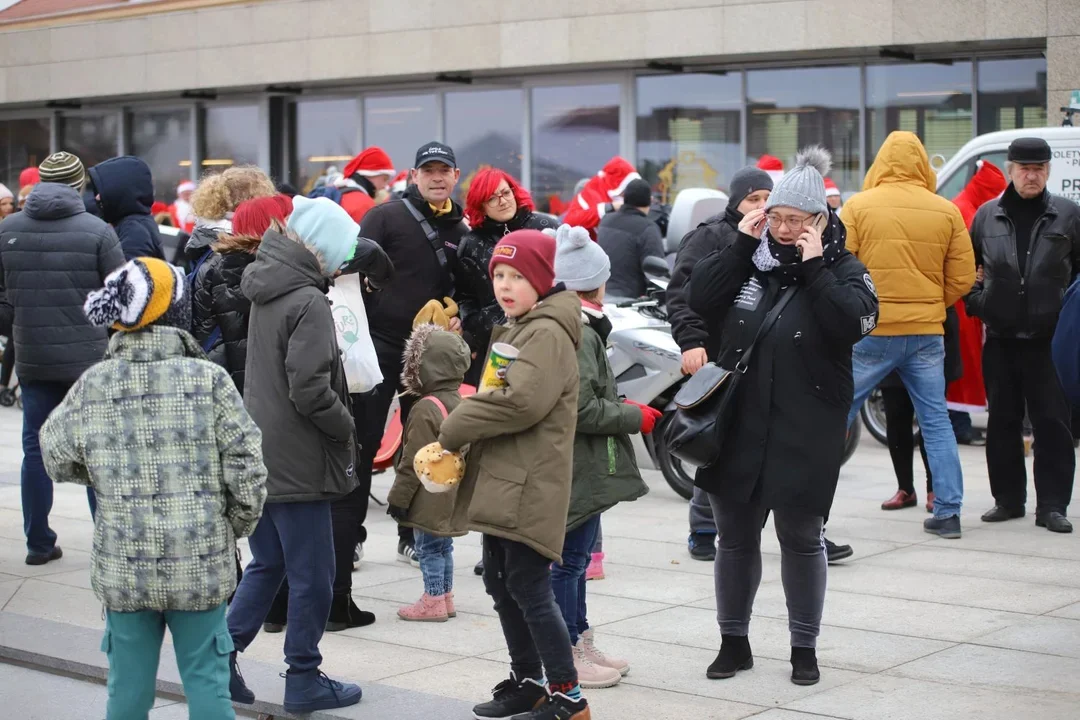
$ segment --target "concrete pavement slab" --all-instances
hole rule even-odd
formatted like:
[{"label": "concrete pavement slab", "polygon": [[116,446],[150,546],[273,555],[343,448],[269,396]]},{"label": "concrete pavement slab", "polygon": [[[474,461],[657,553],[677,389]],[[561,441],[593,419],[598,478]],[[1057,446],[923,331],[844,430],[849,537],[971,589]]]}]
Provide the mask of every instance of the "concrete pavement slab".
[{"label": "concrete pavement slab", "polygon": [[[1070,619],[1047,616],[1031,618],[1017,624],[975,639],[969,642],[976,644],[1080,659],[1080,619]],[[1076,687],[1080,693],[1080,681]]]}]

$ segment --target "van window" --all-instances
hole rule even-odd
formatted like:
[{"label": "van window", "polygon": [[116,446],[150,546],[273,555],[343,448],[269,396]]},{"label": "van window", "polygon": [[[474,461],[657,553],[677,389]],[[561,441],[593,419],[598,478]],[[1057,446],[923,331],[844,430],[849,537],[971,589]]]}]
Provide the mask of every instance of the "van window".
[{"label": "van window", "polygon": [[985,153],[973,158],[963,166],[957,169],[952,175],[939,185],[937,194],[950,200],[956,197],[964,188],[973,176],[977,166],[977,161],[982,160],[987,161],[993,164],[1004,173],[1007,150],[1003,149]]}]

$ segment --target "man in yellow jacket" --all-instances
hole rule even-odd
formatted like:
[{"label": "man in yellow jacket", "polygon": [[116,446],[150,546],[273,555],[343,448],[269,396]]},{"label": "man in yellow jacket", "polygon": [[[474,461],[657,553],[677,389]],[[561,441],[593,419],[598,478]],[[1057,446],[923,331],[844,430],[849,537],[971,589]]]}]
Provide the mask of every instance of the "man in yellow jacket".
[{"label": "man in yellow jacket", "polygon": [[919,137],[909,132],[892,132],[885,141],[865,179],[863,191],[849,200],[840,214],[847,231],[847,247],[869,270],[863,281],[878,293],[880,313],[875,328],[873,315],[863,319],[874,331],[853,348],[854,401],[849,418],[849,425],[875,386],[896,369],[914,403],[934,481],[934,516],[924,522],[925,531],[947,538],[959,538],[963,485],[962,471],[955,438],[947,412],[945,392],[943,325],[946,310],[968,293],[976,278],[972,244],[963,218],[954,203],[936,195],[936,178]]}]

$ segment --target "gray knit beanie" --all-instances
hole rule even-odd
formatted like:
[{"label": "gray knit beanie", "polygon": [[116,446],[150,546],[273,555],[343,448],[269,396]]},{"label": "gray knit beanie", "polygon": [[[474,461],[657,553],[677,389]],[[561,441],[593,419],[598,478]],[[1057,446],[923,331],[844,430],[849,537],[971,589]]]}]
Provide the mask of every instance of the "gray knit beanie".
[{"label": "gray knit beanie", "polygon": [[[568,291],[589,292],[599,289],[610,277],[610,261],[605,251],[590,236],[584,228],[562,224],[555,233],[556,251],[554,266],[556,283],[562,283]],[[545,230],[549,235],[551,230]]]},{"label": "gray knit beanie", "polygon": [[796,156],[795,166],[782,177],[775,185],[765,207],[766,211],[775,207],[789,207],[813,214],[828,212],[823,177],[828,174],[831,168],[831,153],[822,146],[814,145],[802,149]]}]

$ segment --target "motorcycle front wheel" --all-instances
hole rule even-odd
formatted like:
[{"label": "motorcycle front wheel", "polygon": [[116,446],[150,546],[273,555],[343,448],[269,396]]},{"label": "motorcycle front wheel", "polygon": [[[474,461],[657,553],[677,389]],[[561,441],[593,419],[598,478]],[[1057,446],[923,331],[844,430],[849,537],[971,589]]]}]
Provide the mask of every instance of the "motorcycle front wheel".
[{"label": "motorcycle front wheel", "polygon": [[860,414],[864,425],[873,437],[882,444],[887,446],[887,426],[883,398],[880,388],[875,388],[860,410]]},{"label": "motorcycle front wheel", "polygon": [[678,495],[687,500],[691,499],[693,494],[695,467],[684,463],[668,451],[664,436],[665,431],[671,415],[667,413],[657,424],[649,438],[652,445],[653,456],[656,463],[668,484]]}]

